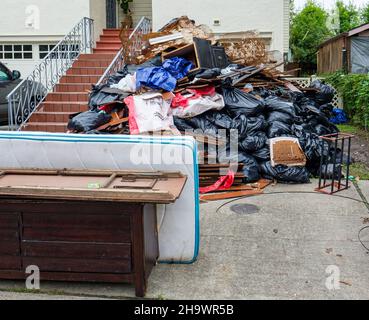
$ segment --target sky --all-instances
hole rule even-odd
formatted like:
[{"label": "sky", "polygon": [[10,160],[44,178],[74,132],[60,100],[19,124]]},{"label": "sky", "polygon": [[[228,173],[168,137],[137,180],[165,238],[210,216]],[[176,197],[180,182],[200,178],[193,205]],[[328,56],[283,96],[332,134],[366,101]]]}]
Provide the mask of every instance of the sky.
[{"label": "sky", "polygon": [[[321,4],[325,7],[329,9],[331,9],[334,5],[336,1],[337,0],[316,0],[317,2]],[[346,3],[352,2],[353,3],[358,6],[362,6],[368,3],[369,3],[369,0],[342,0]],[[306,2],[306,0],[295,0],[295,3],[296,9],[301,9],[299,8],[303,7]]]}]

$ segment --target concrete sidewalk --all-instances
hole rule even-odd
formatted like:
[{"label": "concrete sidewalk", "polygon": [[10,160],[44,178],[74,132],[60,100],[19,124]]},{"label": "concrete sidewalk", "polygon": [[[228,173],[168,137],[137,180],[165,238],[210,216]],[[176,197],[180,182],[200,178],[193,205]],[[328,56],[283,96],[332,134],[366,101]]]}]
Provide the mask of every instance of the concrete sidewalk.
[{"label": "concrete sidewalk", "polygon": [[[213,202],[201,205],[201,251],[198,261],[192,265],[159,265],[154,269],[149,282],[147,298],[160,299],[369,299],[369,255],[358,241],[358,232],[367,222],[369,213],[359,194],[354,187],[336,196],[321,195],[313,192],[316,182],[308,185],[278,185],[269,187],[264,195],[234,201],[228,205],[224,202]],[[134,289],[125,285],[107,285],[64,283],[48,283],[41,283],[43,293],[59,292],[58,298],[69,299],[63,292],[75,298],[82,295],[81,299],[88,299],[92,297],[125,299],[134,297]],[[329,265],[340,271],[339,290],[328,290],[325,284],[329,275],[326,271]],[[19,290],[25,286],[22,282],[0,281],[0,290]],[[360,187],[369,200],[369,182],[361,182]],[[19,298],[40,299],[39,295],[18,295]],[[5,296],[11,293],[0,293],[0,299]],[[238,206],[248,203],[248,207]],[[369,232],[365,239],[369,239]]]}]

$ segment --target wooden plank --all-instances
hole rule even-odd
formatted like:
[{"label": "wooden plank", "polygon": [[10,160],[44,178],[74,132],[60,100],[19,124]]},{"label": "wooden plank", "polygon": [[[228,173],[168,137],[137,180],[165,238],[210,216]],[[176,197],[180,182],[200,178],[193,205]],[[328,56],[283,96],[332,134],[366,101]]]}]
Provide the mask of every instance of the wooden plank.
[{"label": "wooden plank", "polygon": [[41,274],[44,272],[71,272],[114,273],[129,273],[131,270],[131,261],[129,260],[88,259],[76,259],[54,258],[48,258],[25,257],[23,260],[23,265],[37,265],[40,269]]},{"label": "wooden plank", "polygon": [[218,194],[210,194],[204,195],[200,197],[200,200],[205,201],[214,201],[230,199],[235,198],[250,196],[261,194],[264,192],[261,190],[256,189],[254,190],[250,190],[233,192],[229,192]]},{"label": "wooden plank", "polygon": [[19,234],[17,229],[6,229],[0,228],[0,241],[14,241],[14,242],[19,240]]},{"label": "wooden plank", "polygon": [[130,243],[131,241],[129,234],[125,231],[114,230],[108,229],[81,229],[77,228],[73,229],[55,228],[47,228],[49,229],[30,227],[25,227],[23,233],[23,240],[46,241],[55,241],[78,242],[106,243]]},{"label": "wooden plank", "polygon": [[[41,281],[56,281],[79,282],[95,282],[118,283],[132,283],[133,279],[132,274],[110,274],[88,273],[75,273],[53,272],[42,272],[40,275]],[[19,280],[25,279],[28,275],[25,274],[24,271],[6,270],[0,270],[0,279]]]},{"label": "wooden plank", "polygon": [[56,228],[60,227],[65,228],[94,229],[111,229],[130,230],[130,221],[129,216],[125,215],[111,214],[102,215],[90,213],[92,214],[80,214],[76,213],[72,214],[54,213],[50,213],[46,216],[38,213],[23,213],[23,223],[24,227],[45,228]]},{"label": "wooden plank", "polygon": [[20,246],[19,241],[0,241],[0,256],[18,256],[20,253]]},{"label": "wooden plank", "polygon": [[21,268],[21,257],[2,255],[0,257],[0,269],[3,270],[20,270]]},{"label": "wooden plank", "polygon": [[9,213],[1,213],[0,216],[0,228],[4,228],[5,229],[9,228],[14,229],[18,228],[18,223],[19,215],[16,213],[13,214]]},{"label": "wooden plank", "polygon": [[22,241],[22,252],[25,257],[34,257],[57,258],[87,259],[120,259],[129,260],[131,257],[131,244],[94,244],[78,243],[56,242],[26,241]]}]

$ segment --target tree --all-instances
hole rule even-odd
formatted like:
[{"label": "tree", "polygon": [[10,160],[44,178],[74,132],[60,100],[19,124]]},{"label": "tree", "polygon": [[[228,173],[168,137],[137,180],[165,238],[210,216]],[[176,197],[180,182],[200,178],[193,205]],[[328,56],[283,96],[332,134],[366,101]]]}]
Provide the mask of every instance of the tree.
[{"label": "tree", "polygon": [[291,27],[291,34],[290,41],[292,53],[295,61],[304,64],[316,64],[316,55],[318,47],[321,43],[332,35],[327,25],[328,14],[323,9],[312,0],[308,0],[303,10],[295,15],[292,20]]},{"label": "tree", "polygon": [[362,24],[363,23],[369,23],[369,3],[363,7],[361,13]]},{"label": "tree", "polygon": [[361,24],[360,13],[359,9],[351,2],[350,3],[346,5],[342,0],[338,0],[336,3],[337,8],[338,8],[340,24],[340,28],[339,32],[341,33],[346,32],[360,25]]}]

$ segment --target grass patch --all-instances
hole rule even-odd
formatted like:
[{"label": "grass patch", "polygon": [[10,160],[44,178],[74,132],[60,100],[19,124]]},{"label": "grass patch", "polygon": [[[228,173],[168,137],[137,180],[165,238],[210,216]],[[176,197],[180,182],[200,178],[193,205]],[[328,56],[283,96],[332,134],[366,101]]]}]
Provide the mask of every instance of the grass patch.
[{"label": "grass patch", "polygon": [[350,175],[351,175],[355,177],[360,178],[360,180],[369,180],[369,168],[367,168],[364,164],[360,163],[353,163],[350,167]]},{"label": "grass patch", "polygon": [[363,130],[362,130],[358,127],[353,125],[347,124],[343,124],[345,125],[337,125],[338,128],[341,132],[346,133],[353,134],[358,135],[356,134],[361,134]]}]

